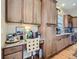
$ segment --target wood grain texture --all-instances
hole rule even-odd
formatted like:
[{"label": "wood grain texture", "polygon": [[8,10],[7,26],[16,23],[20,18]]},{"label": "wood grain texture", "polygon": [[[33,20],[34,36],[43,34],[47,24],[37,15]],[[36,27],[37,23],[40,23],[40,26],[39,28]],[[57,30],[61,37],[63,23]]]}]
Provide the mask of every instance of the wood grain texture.
[{"label": "wood grain texture", "polygon": [[15,46],[17,47],[8,48],[4,49],[4,55],[6,55],[17,52],[22,50],[22,46]]},{"label": "wood grain texture", "polygon": [[7,0],[6,4],[7,2],[7,21],[10,22],[20,22],[22,18],[22,12],[21,14],[22,8],[21,10],[22,4],[22,0]]},{"label": "wood grain texture", "polygon": [[[54,7],[51,5],[54,3],[49,0],[42,0],[42,23],[40,29],[41,35],[41,39],[44,39],[44,55],[45,59],[49,57],[51,55],[55,53],[56,49],[53,47],[55,47],[55,43],[53,42],[55,38],[56,31],[55,30],[55,26],[52,25],[50,26],[47,25],[48,21],[50,25],[51,24],[53,23],[53,19],[51,19],[55,16],[51,14],[53,14],[53,12],[52,11],[56,9],[53,8],[56,8],[54,5]],[[53,9],[51,10],[51,6]],[[50,4],[51,2],[52,4]]]},{"label": "wood grain texture", "polygon": [[41,1],[39,0],[34,0],[34,23],[41,24]]},{"label": "wood grain texture", "polygon": [[77,17],[73,17],[72,19],[73,27],[76,28],[77,28]]},{"label": "wood grain texture", "polygon": [[4,59],[22,59],[22,51],[12,54],[5,56],[4,55]]},{"label": "wood grain texture", "polygon": [[24,11],[23,9],[24,13],[23,12],[24,16],[24,23],[32,23],[33,21],[33,10],[32,12],[33,8],[33,0],[24,0]]}]

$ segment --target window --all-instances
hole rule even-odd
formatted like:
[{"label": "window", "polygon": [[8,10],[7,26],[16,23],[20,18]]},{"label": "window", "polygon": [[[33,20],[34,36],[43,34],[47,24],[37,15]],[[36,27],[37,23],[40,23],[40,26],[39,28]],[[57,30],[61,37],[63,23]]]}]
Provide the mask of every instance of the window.
[{"label": "window", "polygon": [[58,25],[57,30],[57,34],[59,34],[63,32],[63,16],[59,15],[58,15]]}]

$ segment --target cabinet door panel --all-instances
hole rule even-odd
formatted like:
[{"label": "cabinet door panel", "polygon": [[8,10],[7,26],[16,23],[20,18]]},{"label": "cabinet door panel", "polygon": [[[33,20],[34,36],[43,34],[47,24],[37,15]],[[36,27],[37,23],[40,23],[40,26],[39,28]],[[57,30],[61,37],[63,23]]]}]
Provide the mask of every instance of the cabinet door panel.
[{"label": "cabinet door panel", "polygon": [[57,47],[57,51],[59,51],[63,49],[64,48],[63,43],[63,39],[58,39],[56,43]]},{"label": "cabinet door panel", "polygon": [[[53,24],[57,24],[58,17],[58,13],[56,9],[56,4],[57,3],[52,3],[52,8],[53,12],[52,10],[52,16]],[[55,8],[53,8],[54,6]]]},{"label": "cabinet door panel", "polygon": [[41,24],[41,1],[39,0],[34,0],[34,23]]},{"label": "cabinet door panel", "polygon": [[33,0],[24,0],[24,11],[23,9],[24,13],[24,22],[27,23],[33,23]]},{"label": "cabinet door panel", "polygon": [[57,51],[56,43],[56,39],[54,35],[52,42],[52,54],[55,54]]},{"label": "cabinet door panel", "polygon": [[[47,40],[46,44],[47,42],[46,47],[47,47],[46,50],[46,56],[48,57],[57,52],[56,51],[55,49],[56,49],[55,45],[56,46],[54,42],[55,42],[55,35],[52,31],[54,30],[52,28],[54,27],[50,26],[46,28],[47,32],[46,33],[46,38],[47,38],[46,42]],[[47,48],[48,48],[48,49],[47,50]]]},{"label": "cabinet door panel", "polygon": [[73,27],[77,27],[77,17],[74,17],[73,19],[72,17]]},{"label": "cabinet door panel", "polygon": [[[51,42],[48,38],[46,41],[46,46],[45,44],[46,49],[45,47],[46,52],[45,52],[47,59],[51,54],[51,47],[52,49],[51,44]],[[49,44],[49,42],[50,42],[50,43]]]},{"label": "cabinet door panel", "polygon": [[12,22],[20,22],[22,18],[22,0],[7,0],[7,21]]},{"label": "cabinet door panel", "polygon": [[64,47],[68,46],[67,45],[67,41],[65,37],[64,39]]},{"label": "cabinet door panel", "polygon": [[56,7],[56,3],[52,2],[53,1],[48,1],[48,7],[47,5],[48,9],[48,21],[46,22],[53,24],[57,24],[57,12]]},{"label": "cabinet door panel", "polygon": [[51,9],[51,4],[49,0],[47,0],[47,19],[48,17],[47,23],[52,23],[52,19],[51,18],[52,15],[50,14],[52,14]]},{"label": "cabinet door panel", "polygon": [[12,54],[4,56],[4,59],[22,59],[22,51]]}]

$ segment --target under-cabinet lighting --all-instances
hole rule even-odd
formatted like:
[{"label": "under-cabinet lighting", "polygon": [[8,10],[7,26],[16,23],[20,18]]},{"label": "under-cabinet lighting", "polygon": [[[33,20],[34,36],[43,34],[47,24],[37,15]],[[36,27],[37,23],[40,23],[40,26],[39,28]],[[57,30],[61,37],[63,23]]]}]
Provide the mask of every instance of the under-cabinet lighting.
[{"label": "under-cabinet lighting", "polygon": [[76,6],[76,3],[73,3],[73,6]]},{"label": "under-cabinet lighting", "polygon": [[63,3],[62,6],[63,7],[66,5]]}]

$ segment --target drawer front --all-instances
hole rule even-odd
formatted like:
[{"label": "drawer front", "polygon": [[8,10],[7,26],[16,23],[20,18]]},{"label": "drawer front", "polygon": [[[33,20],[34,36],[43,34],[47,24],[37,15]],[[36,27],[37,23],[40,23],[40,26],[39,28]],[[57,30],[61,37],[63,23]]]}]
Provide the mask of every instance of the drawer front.
[{"label": "drawer front", "polygon": [[4,59],[22,59],[22,51],[12,54],[4,56]]},{"label": "drawer front", "polygon": [[11,54],[12,53],[17,52],[22,50],[22,46],[15,46],[17,47],[12,47],[4,49],[4,55]]}]

